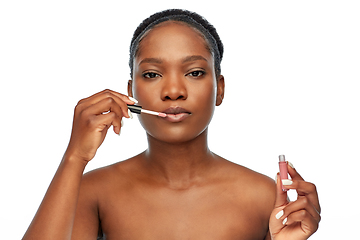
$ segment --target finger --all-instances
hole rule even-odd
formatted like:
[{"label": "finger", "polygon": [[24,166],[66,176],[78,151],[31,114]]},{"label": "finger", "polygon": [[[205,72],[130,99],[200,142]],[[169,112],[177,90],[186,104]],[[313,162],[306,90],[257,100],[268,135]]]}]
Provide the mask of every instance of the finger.
[{"label": "finger", "polygon": [[311,235],[317,230],[319,225],[319,221],[314,218],[310,213],[305,210],[301,210],[291,214],[286,218],[284,219],[282,223],[287,226],[297,223],[300,223],[301,230],[309,237]]},{"label": "finger", "polygon": [[138,103],[139,102],[135,99],[126,95],[110,90],[109,90],[111,93],[117,96],[125,102],[125,103],[133,105],[134,104]]},{"label": "finger", "polygon": [[[116,119],[111,121],[109,120],[106,121],[105,124],[109,125],[110,123],[109,128],[112,124],[114,128],[114,132],[118,134],[120,133],[121,124],[120,123],[123,116],[123,111],[115,101],[113,98],[106,98],[95,104],[90,106],[86,109],[83,110],[82,114],[84,114],[86,119],[91,119],[92,121],[96,120],[107,119]],[[95,123],[100,125],[99,129],[102,130],[104,127],[101,123],[96,121]],[[100,116],[107,115],[105,116],[111,117],[109,118],[104,118]]]},{"label": "finger", "polygon": [[116,134],[120,134],[121,126],[121,118],[114,112],[110,112],[106,114],[99,115],[92,119],[91,124],[93,126],[94,130],[100,132],[107,131],[110,126],[112,125]]},{"label": "finger", "polygon": [[110,125],[113,125],[113,130],[116,134],[120,135],[121,128],[123,124],[122,123],[123,112],[117,103],[113,102],[113,100],[111,100],[105,99],[105,101],[103,100],[105,103],[106,105],[106,100],[109,101],[110,101],[107,111],[110,111],[107,113],[101,115],[109,115],[109,118],[103,118],[106,119],[108,121],[110,121],[111,119]]},{"label": "finger", "polygon": [[300,180],[304,181],[304,180],[300,174],[298,173],[294,167],[291,166],[293,165],[288,163],[288,172],[292,179],[296,180]]},{"label": "finger", "polygon": [[80,101],[79,101],[78,105],[84,105],[81,108],[83,109],[95,104],[107,98],[111,98],[119,105],[123,112],[123,115],[128,118],[130,117],[128,113],[128,109],[127,104],[134,104],[135,102],[130,100],[128,96],[115,92],[111,90],[105,90],[103,91],[95,94],[91,96]]},{"label": "finger", "polygon": [[296,190],[299,197],[304,196],[306,196],[315,207],[320,214],[321,210],[316,187],[313,183],[302,181],[304,180],[296,180],[292,179],[294,180],[287,180],[283,181],[283,184],[284,188],[290,189],[294,189]]},{"label": "finger", "polygon": [[307,197],[301,196],[303,197],[301,197],[295,201],[288,204],[283,210],[283,214],[280,219],[284,219],[293,213],[298,211],[303,210],[307,211],[312,217],[318,221],[320,221],[321,218],[319,213],[315,207]]},{"label": "finger", "polygon": [[303,178],[293,166],[293,165],[288,163],[288,171],[293,181],[292,187],[293,186],[294,186],[299,196],[309,195],[308,196],[308,197],[312,202],[319,212],[321,211],[316,186],[312,183],[304,181],[304,179]]},{"label": "finger", "polygon": [[276,178],[276,193],[275,208],[277,208],[286,205],[288,203],[288,199],[287,192],[282,190],[280,175],[281,174],[277,173]]},{"label": "finger", "polygon": [[106,89],[102,91],[92,95],[92,96],[85,98],[81,100],[80,101],[80,102],[87,101],[91,99],[94,99],[102,95],[107,94],[111,94],[116,96],[128,104],[132,104],[136,103],[136,102],[132,100],[127,96],[123,94],[117,92],[109,89]]},{"label": "finger", "polygon": [[122,118],[124,114],[122,113],[124,112],[114,99],[110,97],[106,98],[105,98],[98,102],[94,104],[83,110],[83,112],[87,115],[97,115],[104,114],[110,112],[114,112],[121,118]]}]

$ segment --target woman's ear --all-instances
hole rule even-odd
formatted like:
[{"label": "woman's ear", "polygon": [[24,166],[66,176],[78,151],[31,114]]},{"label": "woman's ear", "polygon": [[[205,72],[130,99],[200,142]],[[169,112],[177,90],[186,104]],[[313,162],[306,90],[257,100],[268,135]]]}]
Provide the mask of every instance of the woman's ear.
[{"label": "woman's ear", "polygon": [[128,96],[133,97],[132,86],[132,80],[129,80],[128,83]]},{"label": "woman's ear", "polygon": [[216,106],[222,105],[220,104],[222,103],[224,96],[225,84],[224,80],[224,76],[222,75],[220,75],[217,81],[217,91],[216,102]]}]

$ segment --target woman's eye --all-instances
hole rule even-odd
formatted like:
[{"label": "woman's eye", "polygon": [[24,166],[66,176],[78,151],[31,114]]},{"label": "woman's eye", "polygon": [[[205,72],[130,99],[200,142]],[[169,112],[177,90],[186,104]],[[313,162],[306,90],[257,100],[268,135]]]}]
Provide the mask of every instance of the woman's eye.
[{"label": "woman's eye", "polygon": [[159,76],[159,74],[152,72],[147,72],[149,73],[145,73],[144,72],[143,77],[148,78],[155,78]]},{"label": "woman's eye", "polygon": [[198,70],[200,71],[194,71],[188,74],[189,75],[193,77],[199,77],[203,75],[204,75],[205,72],[203,71]]}]

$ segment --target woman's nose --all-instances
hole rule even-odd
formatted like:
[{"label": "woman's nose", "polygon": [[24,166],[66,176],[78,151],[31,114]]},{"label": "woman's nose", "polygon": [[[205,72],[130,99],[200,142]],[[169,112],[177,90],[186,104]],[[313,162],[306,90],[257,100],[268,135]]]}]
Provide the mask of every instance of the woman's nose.
[{"label": "woman's nose", "polygon": [[187,91],[185,82],[186,80],[181,77],[177,77],[173,76],[163,80],[164,85],[162,91],[161,97],[163,101],[168,100],[183,100],[187,99]]}]

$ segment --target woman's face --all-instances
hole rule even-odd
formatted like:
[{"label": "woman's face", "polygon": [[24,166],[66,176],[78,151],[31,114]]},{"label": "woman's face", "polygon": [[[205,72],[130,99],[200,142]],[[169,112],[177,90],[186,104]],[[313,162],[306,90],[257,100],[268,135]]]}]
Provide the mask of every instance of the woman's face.
[{"label": "woman's face", "polygon": [[217,81],[215,76],[214,61],[206,42],[200,33],[185,24],[174,22],[166,22],[149,31],[140,43],[138,52],[133,64],[133,80],[129,82],[129,95],[135,97],[143,108],[169,114],[166,118],[143,114],[138,116],[141,123],[149,135],[159,140],[167,142],[185,142],[195,138],[204,132],[211,120],[216,105],[220,105],[223,97],[224,83],[222,75]]}]

